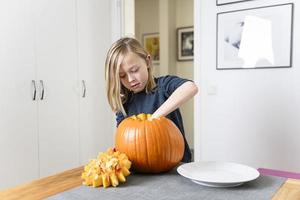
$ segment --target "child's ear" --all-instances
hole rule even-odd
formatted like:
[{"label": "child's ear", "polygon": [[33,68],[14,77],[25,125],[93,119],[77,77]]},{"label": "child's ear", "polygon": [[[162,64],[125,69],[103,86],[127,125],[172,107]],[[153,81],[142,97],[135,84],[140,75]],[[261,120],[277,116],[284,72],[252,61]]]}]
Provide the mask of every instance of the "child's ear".
[{"label": "child's ear", "polygon": [[147,63],[146,61],[147,64],[147,68],[151,67],[150,66],[151,60],[151,55],[149,53],[146,58]]}]

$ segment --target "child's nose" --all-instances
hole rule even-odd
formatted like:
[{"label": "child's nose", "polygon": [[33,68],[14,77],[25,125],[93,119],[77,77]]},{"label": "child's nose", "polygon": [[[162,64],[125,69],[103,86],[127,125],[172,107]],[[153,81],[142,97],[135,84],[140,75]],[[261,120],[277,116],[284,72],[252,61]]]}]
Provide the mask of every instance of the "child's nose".
[{"label": "child's nose", "polygon": [[132,75],[128,75],[128,82],[132,82],[134,80],[134,76]]}]

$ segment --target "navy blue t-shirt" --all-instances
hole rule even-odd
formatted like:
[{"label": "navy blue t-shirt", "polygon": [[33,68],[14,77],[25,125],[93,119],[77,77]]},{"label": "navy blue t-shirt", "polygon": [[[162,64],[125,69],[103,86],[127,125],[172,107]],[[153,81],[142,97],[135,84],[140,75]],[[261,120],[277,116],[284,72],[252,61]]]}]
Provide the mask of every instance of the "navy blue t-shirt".
[{"label": "navy blue t-shirt", "polygon": [[[136,115],[141,113],[152,114],[161,106],[178,87],[189,80],[180,78],[176,76],[165,76],[161,77],[155,78],[156,85],[158,86],[151,91],[147,93],[143,91],[136,93],[130,93],[127,101],[123,105],[124,108],[128,116]],[[174,122],[179,129],[183,135],[185,146],[184,156],[183,157],[182,162],[191,162],[191,152],[188,144],[186,140],[184,132],[184,128],[181,114],[178,108],[166,116],[166,117]],[[117,127],[124,118],[122,112],[116,112]]]}]

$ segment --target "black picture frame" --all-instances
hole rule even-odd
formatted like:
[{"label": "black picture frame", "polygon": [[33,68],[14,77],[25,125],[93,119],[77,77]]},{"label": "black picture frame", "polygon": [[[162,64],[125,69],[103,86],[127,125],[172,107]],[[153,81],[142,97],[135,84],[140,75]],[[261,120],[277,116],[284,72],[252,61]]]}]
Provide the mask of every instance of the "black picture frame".
[{"label": "black picture frame", "polygon": [[177,60],[180,61],[190,61],[194,59],[194,30],[193,26],[189,26],[187,27],[183,27],[177,28]]},{"label": "black picture frame", "polygon": [[[293,32],[294,10],[294,3],[287,3],[285,4],[273,5],[223,12],[217,13],[216,34],[216,70],[239,69],[255,69],[278,68],[292,68],[293,46]],[[253,22],[253,19],[258,20]]]},{"label": "black picture frame", "polygon": [[216,5],[219,6],[232,4],[244,2],[251,1],[255,1],[253,0],[232,0],[225,2],[221,3],[219,3],[223,1],[221,0],[216,0]]}]

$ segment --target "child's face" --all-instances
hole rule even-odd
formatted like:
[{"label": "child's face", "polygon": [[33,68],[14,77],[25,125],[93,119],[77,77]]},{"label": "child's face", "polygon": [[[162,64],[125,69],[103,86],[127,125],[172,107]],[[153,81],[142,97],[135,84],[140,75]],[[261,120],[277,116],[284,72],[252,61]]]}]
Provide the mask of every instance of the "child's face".
[{"label": "child's face", "polygon": [[120,69],[119,74],[122,85],[128,89],[134,92],[134,93],[142,91],[145,87],[147,83],[148,79],[148,69],[147,71],[148,66],[145,60],[140,57],[137,54],[130,52],[124,57],[124,59],[120,67]]}]

